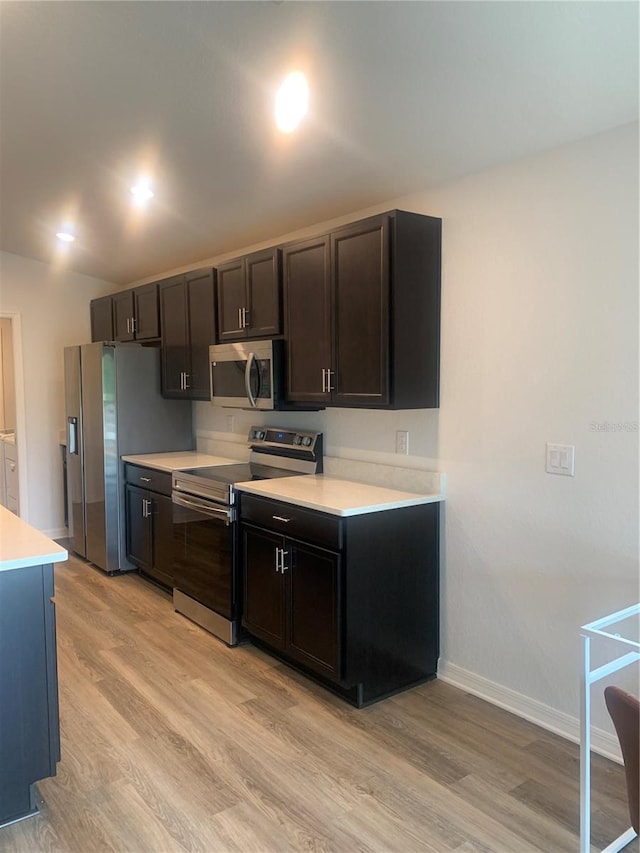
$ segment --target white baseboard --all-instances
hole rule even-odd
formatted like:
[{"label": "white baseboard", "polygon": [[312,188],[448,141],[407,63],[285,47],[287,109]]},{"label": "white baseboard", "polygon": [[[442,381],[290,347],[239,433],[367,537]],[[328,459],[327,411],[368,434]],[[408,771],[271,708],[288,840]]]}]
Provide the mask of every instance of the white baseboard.
[{"label": "white baseboard", "polygon": [[[580,720],[508,688],[484,678],[450,662],[440,660],[438,667],[438,676],[441,680],[515,714],[574,743],[580,743]],[[593,751],[618,763],[623,763],[616,735],[591,726],[591,746]]]},{"label": "white baseboard", "polygon": [[41,531],[44,535],[52,539],[56,539],[65,538],[68,536],[68,529],[65,527]]}]

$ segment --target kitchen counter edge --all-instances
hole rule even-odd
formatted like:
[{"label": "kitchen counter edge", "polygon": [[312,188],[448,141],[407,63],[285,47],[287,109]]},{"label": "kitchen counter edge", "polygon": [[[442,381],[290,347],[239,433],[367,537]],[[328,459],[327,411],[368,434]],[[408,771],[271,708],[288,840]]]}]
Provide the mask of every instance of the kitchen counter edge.
[{"label": "kitchen counter edge", "polygon": [[122,461],[157,470],[171,473],[178,470],[183,470],[198,467],[226,465],[238,463],[238,459],[214,456],[196,451],[175,451],[175,452],[129,455],[121,456]]},{"label": "kitchen counter edge", "polygon": [[424,504],[444,501],[444,495],[438,493],[424,494],[405,492],[392,489],[320,475],[307,475],[254,482],[250,481],[236,484],[236,488],[241,492],[330,514],[343,517],[365,514]]},{"label": "kitchen counter edge", "polygon": [[5,571],[66,561],[68,557],[68,552],[48,537],[4,507],[0,506],[0,571]]}]

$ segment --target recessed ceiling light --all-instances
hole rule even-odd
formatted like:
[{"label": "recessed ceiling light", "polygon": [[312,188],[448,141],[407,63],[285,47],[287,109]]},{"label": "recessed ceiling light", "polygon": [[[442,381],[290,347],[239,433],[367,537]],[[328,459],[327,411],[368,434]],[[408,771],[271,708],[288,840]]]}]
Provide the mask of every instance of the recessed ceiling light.
[{"label": "recessed ceiling light", "polygon": [[290,133],[296,128],[308,110],[308,87],[306,79],[302,72],[296,71],[289,74],[285,79],[276,95],[275,113],[277,126],[283,133]]},{"label": "recessed ceiling light", "polygon": [[73,242],[76,239],[74,234],[67,231],[61,231],[56,233],[56,237],[61,241],[67,243]]},{"label": "recessed ceiling light", "polygon": [[148,181],[139,181],[137,184],[131,187],[131,192],[133,196],[133,203],[139,206],[144,206],[148,200],[152,198],[154,194],[149,185]]}]

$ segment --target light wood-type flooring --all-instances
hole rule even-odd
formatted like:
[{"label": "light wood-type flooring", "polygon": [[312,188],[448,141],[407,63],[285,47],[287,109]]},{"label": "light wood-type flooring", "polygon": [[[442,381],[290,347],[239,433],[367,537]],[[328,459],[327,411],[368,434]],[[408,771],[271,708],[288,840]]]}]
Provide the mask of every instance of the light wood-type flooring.
[{"label": "light wood-type flooring", "polygon": [[[274,851],[436,851],[520,853],[578,851],[579,767],[577,747],[479,699],[436,680],[359,711],[249,644],[231,649],[173,611],[170,596],[134,574],[110,578],[74,557],[55,568],[62,751],[57,777],[39,783],[43,801],[40,815],[0,830],[0,850],[24,853],[39,851],[154,851],[255,851],[263,853]],[[601,849],[629,825],[622,767],[595,756],[593,763],[593,849]],[[637,839],[628,850],[638,851]]]}]

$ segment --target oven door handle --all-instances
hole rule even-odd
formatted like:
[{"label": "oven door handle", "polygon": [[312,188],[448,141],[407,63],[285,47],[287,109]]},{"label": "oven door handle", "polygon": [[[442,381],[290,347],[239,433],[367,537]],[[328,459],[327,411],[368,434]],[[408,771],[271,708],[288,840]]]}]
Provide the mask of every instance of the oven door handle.
[{"label": "oven door handle", "polygon": [[212,518],[223,520],[228,527],[231,520],[231,510],[217,509],[208,504],[204,504],[199,502],[189,500],[174,493],[172,496],[172,502],[183,507],[199,512]]},{"label": "oven door handle", "polygon": [[255,353],[251,352],[248,355],[245,370],[245,390],[249,401],[252,408],[257,408],[256,400],[251,391],[251,372],[252,366],[256,361]]}]

